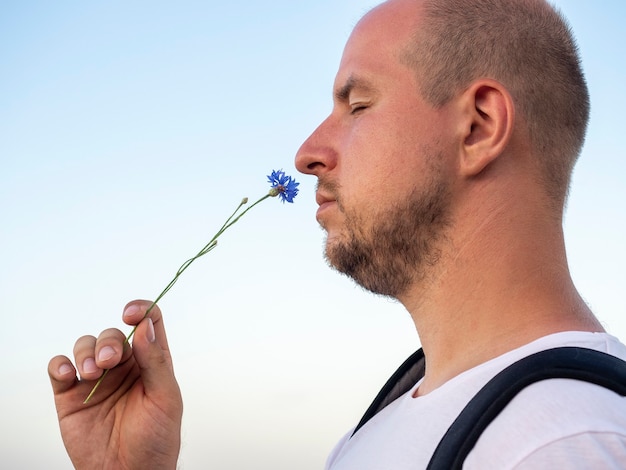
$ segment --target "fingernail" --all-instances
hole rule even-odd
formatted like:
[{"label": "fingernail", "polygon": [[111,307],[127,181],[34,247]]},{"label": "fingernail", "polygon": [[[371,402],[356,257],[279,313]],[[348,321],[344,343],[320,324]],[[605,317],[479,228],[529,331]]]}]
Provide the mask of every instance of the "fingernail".
[{"label": "fingernail", "polygon": [[110,346],[105,346],[99,351],[98,356],[98,361],[102,362],[107,360],[111,358],[115,355],[115,350]]},{"label": "fingernail", "polygon": [[92,373],[97,372],[98,368],[94,359],[95,358],[87,358],[83,363],[83,372],[88,373]]},{"label": "fingernail", "polygon": [[60,366],[58,370],[58,374],[62,376],[73,372],[73,368],[69,365],[68,364],[64,364]]},{"label": "fingernail", "polygon": [[151,318],[148,318],[148,325],[146,333],[146,339],[152,344],[155,340],[155,332],[153,322]]},{"label": "fingernail", "polygon": [[124,310],[123,315],[124,318],[127,318],[135,316],[141,310],[139,306],[135,304],[131,304],[133,305],[130,305]]}]

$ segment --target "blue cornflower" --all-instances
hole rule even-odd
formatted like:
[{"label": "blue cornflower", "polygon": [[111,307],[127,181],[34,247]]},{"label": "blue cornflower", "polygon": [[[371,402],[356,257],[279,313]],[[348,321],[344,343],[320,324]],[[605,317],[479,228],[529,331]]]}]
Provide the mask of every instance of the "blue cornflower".
[{"label": "blue cornflower", "polygon": [[267,176],[268,180],[271,184],[270,195],[274,197],[276,196],[280,196],[282,203],[287,202],[292,203],[298,192],[297,186],[300,184],[294,180],[291,176],[287,176],[283,170],[273,170],[271,174]]}]

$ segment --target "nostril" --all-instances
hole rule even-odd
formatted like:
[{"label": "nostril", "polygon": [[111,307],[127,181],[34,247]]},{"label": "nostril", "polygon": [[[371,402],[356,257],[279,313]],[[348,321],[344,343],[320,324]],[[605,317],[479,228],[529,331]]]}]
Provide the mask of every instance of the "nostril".
[{"label": "nostril", "polygon": [[325,165],[322,163],[317,161],[309,164],[307,167],[311,172],[315,172],[315,171],[320,169],[324,167]]}]

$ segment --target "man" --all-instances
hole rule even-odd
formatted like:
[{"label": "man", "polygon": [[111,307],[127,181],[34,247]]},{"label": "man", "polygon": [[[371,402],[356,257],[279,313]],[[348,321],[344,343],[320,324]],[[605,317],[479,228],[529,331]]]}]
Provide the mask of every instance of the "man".
[{"label": "man", "polygon": [[[488,380],[511,363],[537,351],[569,344],[599,350],[626,359],[626,347],[607,334],[574,288],[568,271],[561,223],[571,172],[584,138],[589,111],[587,91],[571,36],[563,21],[544,0],[389,0],[368,13],[357,25],[346,46],[335,83],[333,111],[302,146],[295,160],[299,171],[318,177],[317,218],[327,233],[326,256],[331,265],[371,291],[397,298],[411,312],[426,356],[426,375],[406,394],[389,405],[352,436],[349,432],[332,453],[327,464],[330,469],[424,469],[440,439],[463,407]],[[173,373],[161,312],[155,308],[148,318],[141,320],[150,302],[134,301],[125,308],[124,321],[138,325],[132,349],[122,347],[124,334],[113,329],[77,340],[73,355],[82,381],[76,381],[76,369],[66,357],[52,358],[49,367],[64,442],[76,468],[175,468],[180,442],[181,398]],[[523,390],[484,433],[466,461],[466,468],[622,468],[626,459],[626,402],[615,393],[585,382],[549,379]],[[82,405],[82,400],[104,369],[113,369],[89,405]]]}]

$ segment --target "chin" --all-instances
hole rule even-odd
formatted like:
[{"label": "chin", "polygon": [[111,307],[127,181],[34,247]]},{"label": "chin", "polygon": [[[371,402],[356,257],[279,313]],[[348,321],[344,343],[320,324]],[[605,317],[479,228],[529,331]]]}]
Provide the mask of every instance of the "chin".
[{"label": "chin", "polygon": [[333,253],[336,247],[340,242],[337,236],[334,236],[327,234],[325,239],[324,246],[324,256],[327,262],[331,267],[336,268],[336,263],[333,262]]}]

